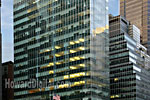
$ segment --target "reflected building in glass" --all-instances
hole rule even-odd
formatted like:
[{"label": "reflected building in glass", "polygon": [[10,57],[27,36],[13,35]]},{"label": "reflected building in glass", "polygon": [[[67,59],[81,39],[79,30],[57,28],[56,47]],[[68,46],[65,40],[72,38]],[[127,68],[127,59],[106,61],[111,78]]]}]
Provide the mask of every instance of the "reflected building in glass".
[{"label": "reflected building in glass", "polygon": [[54,95],[59,95],[62,100],[109,100],[109,79],[108,56],[109,45],[108,36],[108,0],[14,0],[14,82],[28,81],[31,79],[35,79],[38,81],[43,81],[50,84],[49,86],[43,87],[28,88],[27,84],[23,84],[21,88],[20,88],[19,84],[15,85],[14,99],[17,100],[40,100],[52,100]]}]

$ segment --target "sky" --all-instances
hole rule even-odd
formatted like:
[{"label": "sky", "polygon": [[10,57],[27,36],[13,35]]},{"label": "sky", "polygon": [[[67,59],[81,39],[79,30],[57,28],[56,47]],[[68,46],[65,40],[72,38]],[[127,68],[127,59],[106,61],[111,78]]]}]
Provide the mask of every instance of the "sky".
[{"label": "sky", "polygon": [[[1,11],[2,19],[1,17],[2,23],[2,27],[1,25],[2,31],[2,62],[10,61],[14,61],[13,52],[14,54],[13,45],[13,0],[2,0],[2,7]],[[114,15],[118,15],[118,0],[109,0],[109,13],[113,14]]]}]

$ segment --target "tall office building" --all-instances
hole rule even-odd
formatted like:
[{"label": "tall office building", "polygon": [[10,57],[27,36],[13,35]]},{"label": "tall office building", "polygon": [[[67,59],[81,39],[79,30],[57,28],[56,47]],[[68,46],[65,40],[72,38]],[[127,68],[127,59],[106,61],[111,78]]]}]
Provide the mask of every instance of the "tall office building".
[{"label": "tall office building", "polygon": [[[150,74],[150,57],[147,53],[147,49],[139,43],[137,38],[141,38],[140,37],[140,35],[136,35],[137,34],[141,34],[137,31],[139,30],[138,28],[134,26],[136,28],[131,27],[130,23],[127,20],[120,16],[114,16],[116,17],[110,16],[110,22],[109,20],[110,30],[110,56],[110,99],[113,100],[150,100]],[[137,37],[133,39],[134,33],[136,36]]]},{"label": "tall office building", "polygon": [[142,43],[143,45],[148,48],[148,54],[150,54],[150,16],[149,12],[150,6],[150,0],[120,0],[120,15],[124,17],[133,24],[137,26],[141,31],[141,35],[142,39],[141,37]]},{"label": "tall office building", "polygon": [[29,88],[26,84],[22,84],[22,88],[15,84],[14,100],[52,100],[53,95],[59,95],[62,100],[105,100],[109,99],[109,81],[108,76],[109,72],[108,63],[108,26],[108,0],[14,0],[14,62],[14,81],[17,82],[24,81],[22,82],[28,81],[33,78],[39,81],[47,80],[50,85],[47,87],[38,88],[40,87],[33,88]]}]

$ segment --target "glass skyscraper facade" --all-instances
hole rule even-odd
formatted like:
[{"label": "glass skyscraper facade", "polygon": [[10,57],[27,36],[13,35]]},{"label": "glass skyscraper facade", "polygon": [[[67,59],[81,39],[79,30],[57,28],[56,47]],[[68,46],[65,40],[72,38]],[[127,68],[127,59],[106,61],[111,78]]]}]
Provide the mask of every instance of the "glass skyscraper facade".
[{"label": "glass skyscraper facade", "polygon": [[25,83],[21,89],[18,85],[15,85],[14,100],[46,100],[52,99],[53,95],[59,95],[61,98],[61,100],[109,100],[109,83],[108,52],[109,48],[108,35],[108,0],[14,0],[14,81],[17,82],[24,81],[22,82],[28,81],[31,79],[35,79],[42,82],[44,78],[51,86],[39,88],[28,88]]}]

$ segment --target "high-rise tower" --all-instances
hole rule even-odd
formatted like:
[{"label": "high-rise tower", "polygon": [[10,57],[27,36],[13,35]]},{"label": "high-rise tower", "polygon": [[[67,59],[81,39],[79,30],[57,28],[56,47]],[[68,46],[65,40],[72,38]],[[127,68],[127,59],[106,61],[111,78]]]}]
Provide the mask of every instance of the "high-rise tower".
[{"label": "high-rise tower", "polygon": [[137,26],[141,31],[141,35],[142,39],[141,37],[142,43],[143,45],[148,48],[148,54],[150,54],[150,13],[149,15],[150,11],[149,13],[150,5],[150,0],[120,0],[120,15],[123,16],[129,21],[133,24]]},{"label": "high-rise tower", "polygon": [[139,30],[136,26],[132,25],[124,18],[119,15],[120,16],[110,16],[109,21],[110,28],[109,32],[110,40],[110,56],[109,54],[110,62],[110,100],[150,100],[150,92],[149,88],[150,80],[150,57],[147,53],[147,49],[142,45],[139,42],[140,34]]},{"label": "high-rise tower", "polygon": [[47,87],[38,88],[40,87],[33,88],[29,88],[24,83],[21,89],[17,83],[15,90],[14,96],[15,100],[41,100],[52,99],[53,95],[59,95],[62,100],[75,100],[79,99],[86,100],[96,100],[100,99],[105,100],[109,99],[109,92],[108,87],[109,85],[108,72],[109,74],[108,61],[108,11],[108,0],[14,0],[14,58],[14,81],[17,82],[23,81],[22,82],[28,81],[31,79],[35,79],[39,81],[47,80],[50,85]]}]

